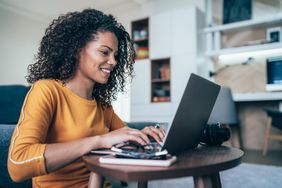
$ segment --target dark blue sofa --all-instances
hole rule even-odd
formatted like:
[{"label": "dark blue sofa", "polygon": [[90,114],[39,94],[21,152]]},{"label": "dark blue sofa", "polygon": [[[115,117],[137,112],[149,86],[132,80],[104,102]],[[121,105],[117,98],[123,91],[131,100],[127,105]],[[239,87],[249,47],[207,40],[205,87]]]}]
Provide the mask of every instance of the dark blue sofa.
[{"label": "dark blue sofa", "polygon": [[[0,170],[1,174],[0,181],[0,188],[10,188],[14,187],[21,188],[28,188],[32,187],[31,179],[23,182],[19,183],[13,182],[9,176],[7,169],[7,163],[8,151],[12,134],[18,120],[20,112],[25,96],[29,89],[29,87],[21,85],[9,85],[5,86],[0,86]],[[156,122],[127,122],[128,126],[134,128],[138,129],[142,129],[149,125],[154,125]],[[115,183],[115,187],[119,187]]]},{"label": "dark blue sofa", "polygon": [[31,180],[23,181],[25,182],[17,183],[13,182],[9,176],[7,169],[7,163],[8,151],[12,134],[18,120],[20,112],[25,96],[29,89],[29,87],[21,85],[5,85],[0,87],[0,154],[0,170],[1,174],[0,187],[3,188],[19,187],[20,188],[32,187]]}]

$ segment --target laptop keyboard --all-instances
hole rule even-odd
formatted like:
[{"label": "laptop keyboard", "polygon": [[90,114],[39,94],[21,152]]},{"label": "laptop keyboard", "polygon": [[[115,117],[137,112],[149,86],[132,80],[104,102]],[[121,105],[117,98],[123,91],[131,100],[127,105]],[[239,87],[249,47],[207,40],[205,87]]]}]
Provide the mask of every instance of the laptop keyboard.
[{"label": "laptop keyboard", "polygon": [[144,146],[136,142],[132,142],[128,141],[130,142],[123,142],[116,145],[115,146],[115,147],[120,149],[124,151],[131,152],[148,153],[155,153],[161,151],[161,145],[156,142],[152,142],[149,144]]}]

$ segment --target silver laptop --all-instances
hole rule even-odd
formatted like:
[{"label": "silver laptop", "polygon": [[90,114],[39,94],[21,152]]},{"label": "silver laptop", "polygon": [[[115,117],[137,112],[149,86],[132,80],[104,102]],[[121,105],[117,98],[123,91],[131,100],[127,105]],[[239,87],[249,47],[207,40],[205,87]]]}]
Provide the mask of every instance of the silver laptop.
[{"label": "silver laptop", "polygon": [[[220,86],[195,74],[191,73],[181,100],[172,122],[167,131],[167,133],[162,145],[157,144],[156,142],[151,145],[150,149],[140,149],[135,147],[138,143],[120,143],[116,145],[111,148],[115,152],[115,155],[120,157],[139,158],[151,158],[157,156],[166,155],[168,151],[168,153],[172,155],[178,154],[187,150],[195,148],[199,144],[202,133],[208,120],[220,90]],[[110,150],[110,153],[103,151],[96,150],[91,153],[102,154],[112,154]],[[131,146],[136,145],[133,147]]]},{"label": "silver laptop", "polygon": [[195,148],[199,144],[202,133],[208,120],[218,95],[220,90],[220,86],[216,84],[193,73],[192,73],[189,78],[184,92],[173,120],[168,130],[165,138],[163,143],[162,150],[166,149],[169,153],[174,155],[182,152],[187,150]]}]

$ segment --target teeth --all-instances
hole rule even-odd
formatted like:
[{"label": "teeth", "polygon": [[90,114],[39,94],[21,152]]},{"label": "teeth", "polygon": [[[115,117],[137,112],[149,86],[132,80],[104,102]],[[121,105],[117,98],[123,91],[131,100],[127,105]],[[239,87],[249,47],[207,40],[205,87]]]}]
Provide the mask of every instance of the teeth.
[{"label": "teeth", "polygon": [[103,72],[109,73],[112,72],[108,69],[102,69]]}]

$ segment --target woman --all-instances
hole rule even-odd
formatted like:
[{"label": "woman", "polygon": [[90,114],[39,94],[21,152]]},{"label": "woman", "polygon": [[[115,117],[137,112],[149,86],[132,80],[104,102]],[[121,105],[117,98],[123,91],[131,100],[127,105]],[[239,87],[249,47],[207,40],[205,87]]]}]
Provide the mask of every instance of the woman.
[{"label": "woman", "polygon": [[116,97],[117,92],[124,90],[126,79],[132,76],[135,53],[129,35],[121,24],[117,23],[114,17],[93,9],[87,9],[81,12],[72,12],[55,19],[47,29],[43,38],[34,64],[29,65],[27,80],[32,86],[24,102],[18,124],[11,140],[8,161],[8,168],[11,178],[15,181],[21,181],[33,177],[33,187],[87,187],[88,185],[101,186],[101,178],[97,175],[89,172],[80,157],[96,148],[109,148],[113,145],[125,141],[134,141],[144,145],[150,142],[147,135],[151,136],[160,143],[164,136],[163,132],[153,127],[147,127],[141,131],[129,128],[113,111],[111,103]]}]

